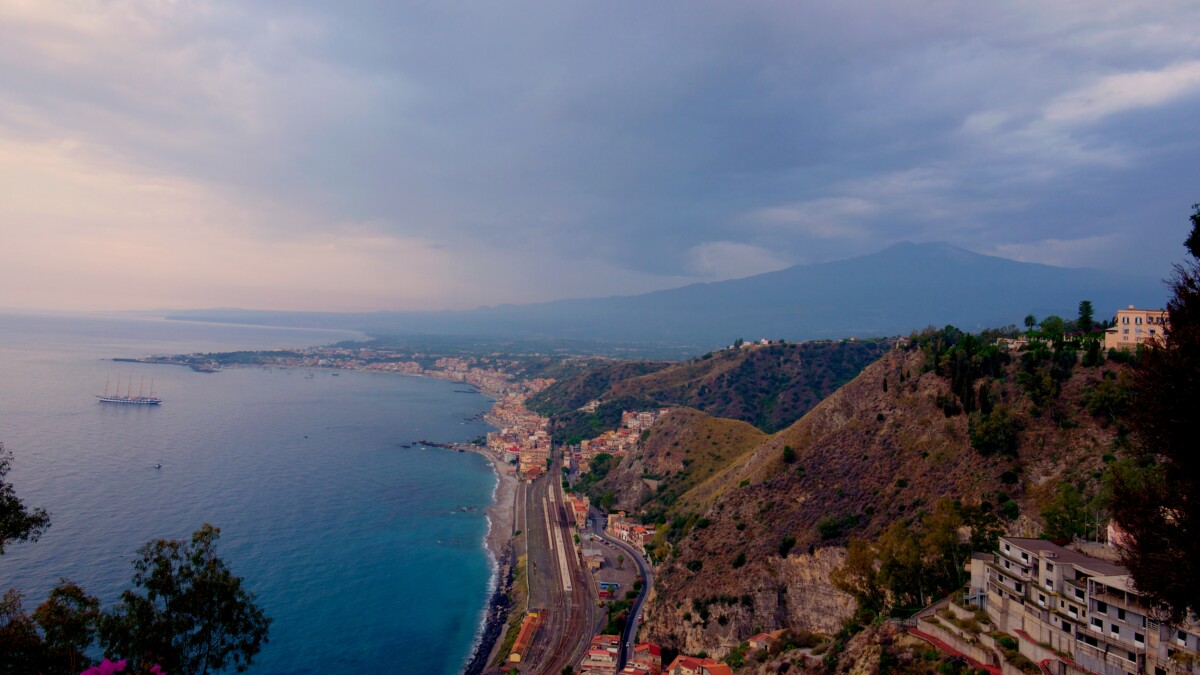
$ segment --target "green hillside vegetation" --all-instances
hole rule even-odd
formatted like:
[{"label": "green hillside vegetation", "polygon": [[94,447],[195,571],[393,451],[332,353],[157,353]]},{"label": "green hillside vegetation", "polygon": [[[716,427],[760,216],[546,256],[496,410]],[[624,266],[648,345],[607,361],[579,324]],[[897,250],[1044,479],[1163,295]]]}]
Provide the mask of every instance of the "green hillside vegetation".
[{"label": "green hillside vegetation", "polygon": [[576,411],[591,401],[601,398],[614,383],[652,373],[672,366],[671,362],[655,361],[623,361],[598,365],[573,374],[560,380],[550,387],[527,400],[527,407],[535,412],[549,417],[562,415]]},{"label": "green hillside vegetation", "polygon": [[663,531],[676,539],[700,520],[694,512],[688,512],[685,505],[675,508],[681,497],[763,442],[768,435],[748,424],[735,420],[715,418],[687,408],[674,410],[644,435],[638,452],[614,466],[605,466],[603,479],[594,483],[584,480],[589,496],[600,504],[613,504],[631,511],[638,510],[647,521],[673,524],[674,528]]},{"label": "green hillside vegetation", "polygon": [[[552,430],[557,441],[571,443],[617,426],[621,409],[647,409],[667,405],[689,406],[716,417],[741,420],[771,434],[789,425],[887,351],[895,343],[890,340],[843,340],[796,343],[773,342],[767,345],[751,345],[712,352],[686,362],[669,364],[659,362],[612,364],[561,381],[529,400],[530,409],[552,417]],[[577,410],[594,399],[603,402],[594,413]]]}]

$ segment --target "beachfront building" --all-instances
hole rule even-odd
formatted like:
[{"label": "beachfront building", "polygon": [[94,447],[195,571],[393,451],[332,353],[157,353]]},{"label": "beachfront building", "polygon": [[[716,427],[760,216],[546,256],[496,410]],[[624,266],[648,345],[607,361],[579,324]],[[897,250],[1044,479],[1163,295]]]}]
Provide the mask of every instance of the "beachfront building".
[{"label": "beachfront building", "polygon": [[1049,660],[1060,664],[1060,670],[1080,670],[1101,675],[1200,673],[1200,624],[1193,622],[1173,627],[1155,618],[1160,615],[1135,591],[1127,570],[1116,563],[1083,554],[1045,540],[1001,536],[996,554],[971,557],[972,579],[985,578],[983,592],[974,592],[997,629],[1020,637],[1021,652],[1035,661]]},{"label": "beachfront building", "polygon": [[1119,310],[1114,319],[1114,326],[1106,330],[1104,348],[1109,349],[1131,350],[1142,344],[1153,341],[1162,343],[1164,332],[1169,325],[1166,311],[1138,309],[1131,305],[1127,309]]}]

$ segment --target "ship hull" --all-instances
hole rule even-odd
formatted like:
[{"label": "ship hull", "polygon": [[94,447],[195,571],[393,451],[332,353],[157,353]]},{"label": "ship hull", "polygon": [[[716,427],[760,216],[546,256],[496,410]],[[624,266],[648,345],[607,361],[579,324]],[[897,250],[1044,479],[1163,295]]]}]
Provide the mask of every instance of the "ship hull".
[{"label": "ship hull", "polygon": [[150,397],[126,397],[98,396],[99,402],[104,403],[131,405],[161,405],[161,399]]}]

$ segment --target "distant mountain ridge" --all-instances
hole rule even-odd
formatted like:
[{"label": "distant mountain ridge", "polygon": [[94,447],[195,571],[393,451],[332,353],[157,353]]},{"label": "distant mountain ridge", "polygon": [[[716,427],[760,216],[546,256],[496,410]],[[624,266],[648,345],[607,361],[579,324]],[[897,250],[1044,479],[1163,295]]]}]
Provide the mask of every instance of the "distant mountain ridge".
[{"label": "distant mountain ridge", "polygon": [[1161,280],[1096,269],[1055,267],[978,254],[944,243],[900,243],[873,254],[844,260],[794,267],[741,279],[697,284],[639,295],[485,307],[471,310],[432,312],[324,313],[263,312],[246,310],[191,310],[172,313],[168,318],[358,330],[375,334],[489,335],[696,345],[700,351],[743,337],[795,340],[898,335],[933,324],[951,323],[966,330],[1017,323],[1027,314],[1073,317],[1080,300],[1091,300],[1100,319],[1128,305],[1155,307],[1164,305],[1168,293]]}]

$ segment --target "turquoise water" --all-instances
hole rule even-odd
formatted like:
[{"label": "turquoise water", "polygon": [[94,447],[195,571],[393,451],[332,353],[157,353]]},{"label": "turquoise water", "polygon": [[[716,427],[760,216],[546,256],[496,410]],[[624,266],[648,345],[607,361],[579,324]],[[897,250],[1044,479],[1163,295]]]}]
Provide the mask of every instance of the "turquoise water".
[{"label": "turquoise water", "polygon": [[[27,610],[37,605],[61,576],[73,579],[110,605],[129,582],[136,547],[156,537],[184,537],[206,521],[222,528],[219,551],[273,619],[270,639],[251,671],[263,673],[459,672],[471,649],[489,589],[492,567],[482,546],[487,524],[483,510],[491,501],[496,479],[485,459],[472,453],[400,447],[417,439],[447,442],[473,439],[489,428],[473,418],[491,405],[486,397],[455,392],[463,386],[435,380],[346,372],[240,369],[205,375],[179,367],[116,363],[103,359],[183,352],[313,345],[352,338],[349,334],[151,321],[0,315],[0,439],[15,457],[9,479],[26,504],[48,509],[53,525],[38,543],[13,545],[0,560],[0,588],[14,587],[26,594]],[[154,382],[161,408],[99,405],[93,397],[116,375]]]}]

